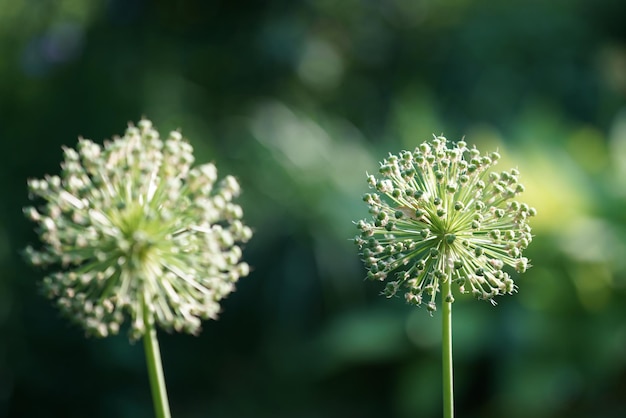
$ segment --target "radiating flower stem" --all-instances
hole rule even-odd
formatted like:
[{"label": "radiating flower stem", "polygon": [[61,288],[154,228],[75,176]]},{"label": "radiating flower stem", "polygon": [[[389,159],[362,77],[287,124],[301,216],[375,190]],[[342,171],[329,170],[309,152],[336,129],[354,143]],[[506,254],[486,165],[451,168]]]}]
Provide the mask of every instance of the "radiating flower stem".
[{"label": "radiating flower stem", "polygon": [[147,308],[144,303],[143,315],[146,331],[143,336],[145,353],[151,389],[156,418],[171,418],[162,364],[156,330],[154,322],[149,313]]},{"label": "radiating flower stem", "polygon": [[483,154],[475,147],[469,148],[465,141],[450,143],[443,135],[421,144],[412,151],[404,150],[397,155],[391,154],[381,162],[378,175],[368,174],[367,181],[373,191],[364,195],[363,200],[369,207],[370,218],[355,223],[360,232],[354,239],[366,268],[369,279],[386,283],[383,294],[390,298],[403,291],[407,302],[420,307],[424,303],[431,316],[437,309],[437,295],[441,294],[442,327],[443,418],[454,418],[452,337],[452,322],[453,284],[457,291],[495,304],[495,296],[515,293],[517,288],[510,274],[504,270],[505,266],[513,268],[519,273],[524,273],[531,264],[522,254],[533,239],[528,219],[536,215],[536,210],[514,199],[526,189],[519,181],[519,170],[497,172],[492,170],[501,158],[498,152]]},{"label": "radiating flower stem", "polygon": [[[442,362],[443,384],[443,418],[453,418],[454,414],[453,370],[452,341],[452,301],[448,301],[444,299],[442,302]],[[442,294],[446,295],[450,294],[451,280],[449,277],[442,281]]]},{"label": "radiating flower stem", "polygon": [[243,224],[243,209],[233,201],[242,191],[234,176],[227,176],[218,181],[216,165],[209,163],[194,167],[193,148],[179,131],[173,131],[163,140],[150,121],[144,118],[137,125],[129,124],[123,136],[100,144],[80,137],[75,148],[65,147],[60,174],[28,180],[29,198],[35,202],[24,209],[26,216],[38,225],[37,230],[43,244],[39,249],[28,245],[24,253],[35,266],[53,267],[43,280],[43,290],[70,319],[84,327],[88,336],[103,337],[117,334],[127,318],[133,319],[128,328],[130,341],[143,337],[146,360],[156,418],[171,418],[157,337],[156,327],[196,335],[201,331],[202,320],[217,319],[221,300],[234,290],[238,278],[249,275],[250,267],[242,260],[243,252],[240,246],[251,238],[252,230]]},{"label": "radiating flower stem", "polygon": [[[43,244],[39,249],[28,245],[24,252],[34,265],[51,268],[43,281],[43,290],[70,319],[84,327],[87,335],[101,337],[117,334],[130,316],[129,336],[132,341],[142,337],[147,326],[196,335],[201,331],[202,320],[217,319],[221,300],[233,291],[239,278],[248,275],[250,268],[242,259],[242,245],[252,237],[252,230],[242,222],[243,209],[233,201],[242,191],[234,176],[226,176],[218,181],[217,167],[211,163],[194,166],[193,148],[180,132],[172,131],[163,140],[149,120],[143,118],[136,127],[130,123],[124,135],[100,145],[88,139],[80,138],[75,148],[65,147],[60,175],[47,175],[42,179],[28,179],[29,197],[34,204],[24,209],[26,216],[38,224],[37,231]],[[149,304],[151,321],[144,320],[141,297]]]}]

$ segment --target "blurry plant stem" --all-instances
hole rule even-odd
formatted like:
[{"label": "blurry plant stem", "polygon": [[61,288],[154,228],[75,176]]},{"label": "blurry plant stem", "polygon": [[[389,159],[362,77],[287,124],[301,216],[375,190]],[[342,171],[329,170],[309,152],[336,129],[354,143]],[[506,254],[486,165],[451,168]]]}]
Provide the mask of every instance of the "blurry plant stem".
[{"label": "blurry plant stem", "polygon": [[156,330],[154,322],[149,313],[149,310],[144,301],[143,312],[143,319],[146,329],[143,337],[146,360],[156,418],[171,418],[166,388],[160,353]]},{"label": "blurry plant stem", "polygon": [[442,288],[441,293],[443,297],[442,322],[442,350],[443,396],[443,418],[453,418],[454,414],[453,374],[452,338],[452,302],[447,300],[447,296],[451,294],[451,278],[449,277],[442,281]]}]

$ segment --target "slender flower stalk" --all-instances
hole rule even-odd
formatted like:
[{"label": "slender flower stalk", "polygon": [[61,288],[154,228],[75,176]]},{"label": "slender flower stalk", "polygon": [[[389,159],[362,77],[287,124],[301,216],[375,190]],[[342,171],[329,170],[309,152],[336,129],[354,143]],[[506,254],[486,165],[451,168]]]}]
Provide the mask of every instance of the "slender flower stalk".
[{"label": "slender flower stalk", "polygon": [[[443,414],[444,418],[450,418],[454,416],[453,377],[453,362],[452,339],[452,301],[448,301],[444,300],[442,303],[443,307],[442,312],[442,372],[443,394]],[[450,280],[444,280],[442,283],[442,292],[447,295],[450,291]]]},{"label": "slender flower stalk", "polygon": [[240,245],[251,238],[251,230],[242,223],[242,209],[232,201],[240,192],[239,183],[230,175],[217,182],[217,170],[212,163],[193,168],[193,149],[178,131],[174,131],[163,141],[148,119],[142,119],[137,126],[130,124],[123,137],[117,137],[101,146],[81,137],[76,148],[65,148],[60,174],[28,181],[29,197],[44,204],[25,208],[25,215],[38,224],[37,231],[44,245],[38,249],[28,246],[24,252],[34,265],[45,267],[50,271],[43,281],[43,289],[66,316],[83,327],[88,335],[103,337],[118,333],[126,318],[130,318],[129,335],[131,341],[143,337],[158,417],[170,417],[155,327],[193,334],[199,333],[202,319],[217,319],[220,300],[234,290],[236,281],[249,273],[249,267],[242,259]]},{"label": "slender flower stalk", "polygon": [[359,221],[357,226],[361,233],[354,238],[361,257],[368,271],[367,276],[370,280],[387,281],[383,294],[390,298],[403,290],[406,301],[417,306],[425,305],[431,315],[437,308],[437,294],[441,292],[443,301],[442,339],[444,398],[444,417],[453,417],[453,392],[451,310],[454,299],[453,290],[474,295],[477,299],[488,300],[495,304],[494,296],[514,293],[517,288],[511,276],[503,268],[508,266],[523,274],[530,265],[522,253],[533,239],[528,219],[536,214],[535,209],[514,199],[525,190],[518,180],[519,172],[515,169],[499,172],[491,170],[501,157],[496,151],[484,156],[475,148],[469,148],[463,140],[451,145],[445,137],[439,136],[428,142],[424,142],[413,151],[403,151],[384,159],[379,170],[380,178],[368,174],[368,184],[375,192],[365,194],[364,199],[373,218]]},{"label": "slender flower stalk", "polygon": [[168,398],[157,336],[154,322],[150,317],[147,309],[144,309],[144,322],[146,325],[146,331],[143,337],[145,354],[155,413],[156,418],[167,418],[171,417]]}]

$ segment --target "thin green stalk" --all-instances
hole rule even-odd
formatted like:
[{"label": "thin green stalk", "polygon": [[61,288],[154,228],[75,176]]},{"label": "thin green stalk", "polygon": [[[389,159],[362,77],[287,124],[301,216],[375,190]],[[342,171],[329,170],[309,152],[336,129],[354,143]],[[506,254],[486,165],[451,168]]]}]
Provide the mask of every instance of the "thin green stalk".
[{"label": "thin green stalk", "polygon": [[151,318],[145,305],[143,306],[143,317],[146,330],[143,337],[146,360],[156,418],[171,418],[168,400],[160,353],[154,321]]},{"label": "thin green stalk", "polygon": [[447,301],[447,295],[451,295],[451,281],[449,277],[442,281],[442,286],[443,304],[442,313],[442,356],[443,390],[443,418],[453,418],[454,416],[453,370],[452,341],[452,301]]}]

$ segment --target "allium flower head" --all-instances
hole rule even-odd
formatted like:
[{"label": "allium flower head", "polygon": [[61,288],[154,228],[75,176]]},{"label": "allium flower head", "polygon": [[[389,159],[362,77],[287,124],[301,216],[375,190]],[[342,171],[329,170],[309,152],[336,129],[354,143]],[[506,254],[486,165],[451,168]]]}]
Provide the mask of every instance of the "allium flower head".
[{"label": "allium flower head", "polygon": [[80,138],[76,149],[65,147],[61,175],[28,180],[30,199],[44,201],[44,205],[24,208],[26,215],[38,224],[37,232],[44,244],[41,249],[27,248],[26,255],[33,264],[57,270],[44,277],[43,288],[49,297],[55,299],[61,311],[84,327],[89,335],[104,336],[117,333],[126,316],[131,317],[130,336],[134,339],[144,334],[147,321],[154,321],[165,329],[195,333],[200,330],[201,319],[215,318],[220,308],[218,301],[234,290],[235,282],[250,271],[248,265],[241,261],[242,251],[237,244],[251,239],[251,230],[241,222],[242,208],[231,201],[241,192],[236,179],[228,175],[219,182],[214,164],[206,164],[191,168],[194,159],[191,146],[176,130],[164,141],[148,120],[142,119],[137,126],[129,125],[124,136],[105,143],[103,147],[87,139]]},{"label": "allium flower head", "polygon": [[[522,274],[530,265],[522,253],[532,240],[528,218],[536,214],[535,209],[514,199],[525,189],[518,180],[519,172],[515,169],[499,172],[490,170],[501,158],[496,151],[484,156],[475,148],[469,148],[463,140],[451,145],[444,137],[435,137],[432,141],[423,143],[413,151],[403,151],[396,155],[391,155],[380,164],[380,178],[368,174],[368,184],[375,191],[364,195],[373,219],[359,221],[357,225],[360,233],[355,240],[368,272],[368,279],[388,281],[383,293],[390,298],[403,288],[407,302],[418,305],[425,303],[430,312],[436,310],[435,298],[442,281],[450,280],[463,293],[470,293],[479,299],[493,300],[494,296],[516,291],[516,286],[504,267],[509,266]],[[454,300],[452,293],[443,296],[448,303]]]}]

